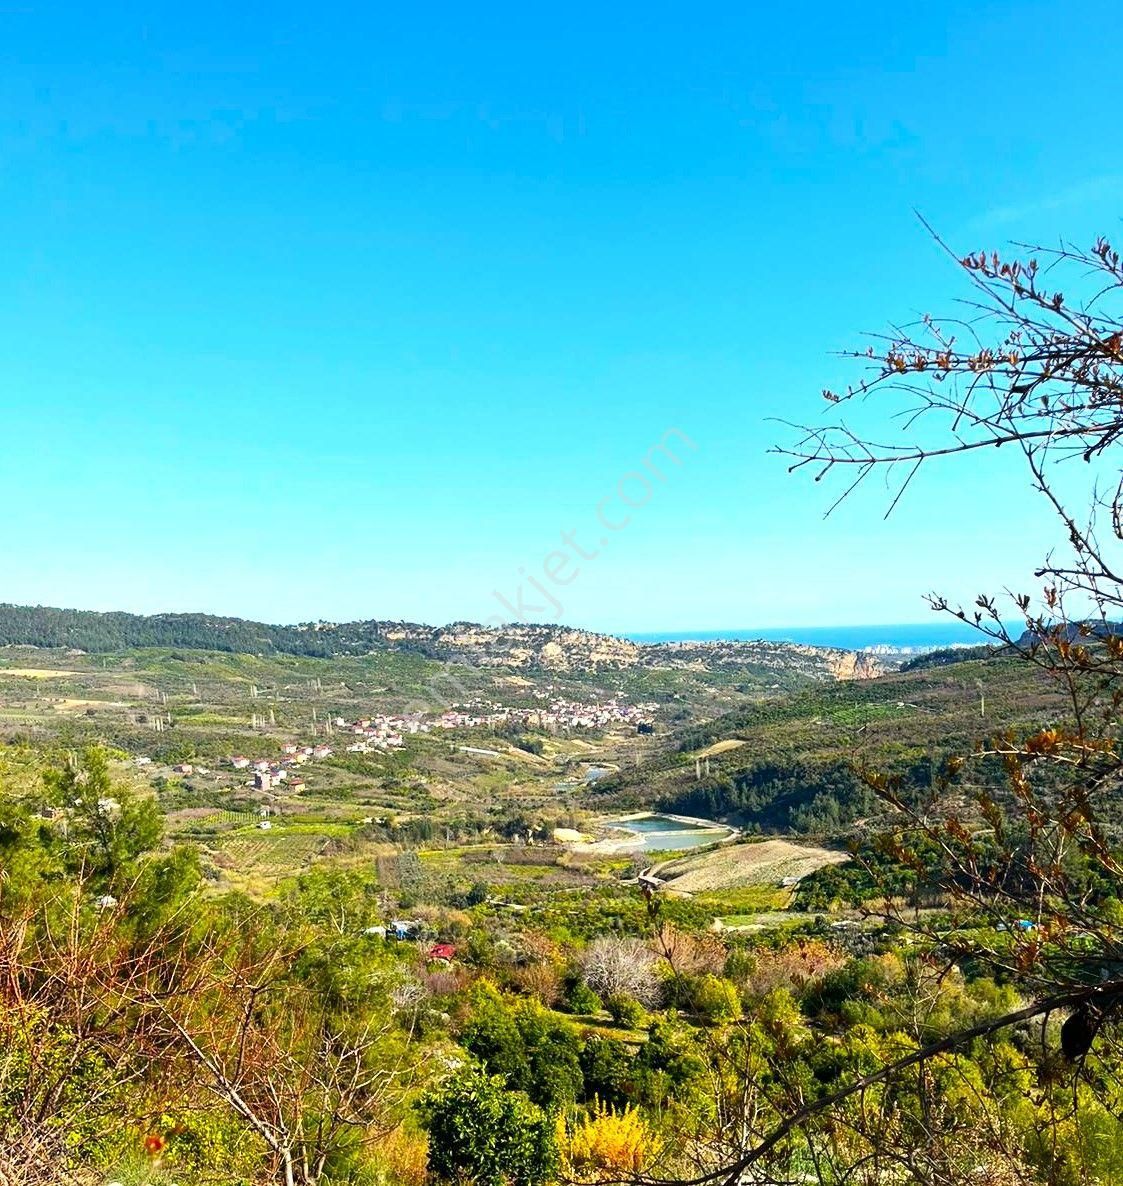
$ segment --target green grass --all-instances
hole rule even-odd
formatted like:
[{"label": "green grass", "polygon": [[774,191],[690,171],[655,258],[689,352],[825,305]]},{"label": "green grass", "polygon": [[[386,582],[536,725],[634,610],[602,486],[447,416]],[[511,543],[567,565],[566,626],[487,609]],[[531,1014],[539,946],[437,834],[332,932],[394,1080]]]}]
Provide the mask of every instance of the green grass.
[{"label": "green grass", "polygon": [[760,884],[699,893],[694,896],[694,901],[704,908],[744,913],[783,910],[787,908],[792,898],[792,891],[777,887],[773,884]]},{"label": "green grass", "polygon": [[803,912],[765,911],[760,913],[746,914],[737,914],[719,917],[719,921],[726,927],[733,928],[747,927],[771,930],[792,927],[813,921],[817,915]]},{"label": "green grass", "polygon": [[643,1029],[633,1029],[617,1025],[606,1011],[594,1014],[573,1014],[556,1010],[549,1010],[555,1018],[601,1036],[615,1039],[629,1045],[643,1045],[648,1039],[648,1032]]}]

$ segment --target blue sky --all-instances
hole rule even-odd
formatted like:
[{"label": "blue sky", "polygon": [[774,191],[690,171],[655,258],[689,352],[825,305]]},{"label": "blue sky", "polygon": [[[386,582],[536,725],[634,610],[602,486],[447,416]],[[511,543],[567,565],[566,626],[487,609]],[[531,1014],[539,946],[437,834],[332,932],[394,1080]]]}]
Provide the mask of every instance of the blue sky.
[{"label": "blue sky", "polygon": [[[915,220],[916,208],[964,251],[1020,238],[1085,241],[1116,230],[1123,184],[1110,132],[1122,102],[1116,5],[1016,3],[567,6],[487,5],[40,5],[30,1],[0,8],[0,501],[6,511],[0,600],[144,611],[205,609],[279,621],[386,616],[432,621],[499,616],[546,566],[564,576],[539,618],[622,631],[920,620],[930,588],[959,596],[1027,581],[1054,529],[1015,469],[996,457],[975,470],[933,469],[886,524],[884,493],[872,486],[824,522],[830,491],[787,474],[766,448],[785,434],[770,418],[817,418],[820,389],[849,375],[833,353],[892,320],[949,307],[960,281]],[[647,490],[633,482],[628,524],[606,531],[597,508],[620,523],[618,485],[673,428],[693,443]],[[567,530],[593,558],[550,560]]]}]

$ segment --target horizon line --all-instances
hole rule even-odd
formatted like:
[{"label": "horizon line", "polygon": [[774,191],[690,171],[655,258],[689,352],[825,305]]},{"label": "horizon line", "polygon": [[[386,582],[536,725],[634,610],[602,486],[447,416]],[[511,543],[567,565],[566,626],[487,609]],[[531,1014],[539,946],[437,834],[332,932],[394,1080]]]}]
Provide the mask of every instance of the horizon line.
[{"label": "horizon line", "polygon": [[880,630],[927,629],[937,626],[975,630],[974,624],[951,615],[925,621],[828,622],[786,623],[778,625],[757,624],[740,627],[718,626],[701,626],[648,629],[596,627],[555,621],[547,622],[512,620],[501,625],[488,625],[470,618],[454,618],[440,624],[402,617],[311,618],[290,622],[271,622],[264,618],[246,617],[214,610],[165,610],[148,612],[120,609],[109,610],[5,601],[0,603],[0,608],[109,616],[117,614],[140,618],[209,617],[282,628],[296,628],[308,625],[348,625],[368,623],[388,623],[442,629],[458,625],[470,625],[485,629],[528,627],[583,631],[632,639],[656,636],[694,636],[718,634],[738,634],[751,636],[756,632],[824,630]]}]

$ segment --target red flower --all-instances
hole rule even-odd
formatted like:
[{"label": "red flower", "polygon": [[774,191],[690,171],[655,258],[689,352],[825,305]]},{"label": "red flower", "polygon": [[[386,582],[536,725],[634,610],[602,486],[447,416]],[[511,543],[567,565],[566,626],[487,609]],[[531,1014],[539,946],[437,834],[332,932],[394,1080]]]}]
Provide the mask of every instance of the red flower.
[{"label": "red flower", "polygon": [[156,1156],[163,1150],[165,1142],[163,1137],[157,1134],[148,1134],[144,1140],[144,1151],[150,1156]]}]

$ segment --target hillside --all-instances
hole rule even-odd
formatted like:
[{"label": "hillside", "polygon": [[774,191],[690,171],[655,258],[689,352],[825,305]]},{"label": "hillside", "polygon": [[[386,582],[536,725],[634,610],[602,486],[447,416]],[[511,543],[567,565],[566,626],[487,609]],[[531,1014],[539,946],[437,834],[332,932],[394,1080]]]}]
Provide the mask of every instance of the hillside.
[{"label": "hillside", "polygon": [[1037,670],[1016,660],[996,657],[885,675],[868,681],[824,684],[736,709],[701,724],[684,726],[645,764],[602,780],[595,788],[606,804],[649,807],[734,822],[754,830],[838,835],[877,806],[854,766],[865,765],[901,776],[907,785],[918,787],[928,784],[934,765],[951,753],[969,753],[997,732],[1035,726],[1061,717],[1067,708],[1058,688]]},{"label": "hillside", "polygon": [[206,614],[167,614],[146,616],[0,604],[0,646],[71,650],[92,654],[109,654],[139,648],[164,648],[262,656],[281,655],[309,658],[333,658],[405,651],[431,660],[518,671],[579,672],[649,670],[682,672],[741,671],[767,686],[788,687],[791,681],[868,678],[886,671],[885,661],[843,650],[764,641],[642,644],[606,634],[550,624],[511,624],[493,627],[461,622],[439,627],[412,623],[374,620],[339,624],[323,622],[284,626]]},{"label": "hillside", "polygon": [[[877,808],[854,763],[886,768],[916,786],[930,778],[933,757],[969,750],[994,731],[1047,721],[1064,711],[1058,695],[1031,667],[995,655],[893,672],[872,655],[759,640],[647,644],[557,625],[514,624],[498,628],[462,623],[441,627],[389,622],[277,626],[207,615],[140,616],[3,606],[0,615],[0,737],[74,746],[98,739],[169,768],[186,759],[219,766],[230,754],[269,755],[282,745],[323,737],[330,723],[396,713],[408,739],[393,753],[339,756],[312,776],[307,798],[348,811],[355,793],[379,808],[416,809],[448,819],[470,803],[500,810],[558,805],[596,814],[628,805],[727,820],[756,831],[839,837]],[[469,715],[448,735],[425,731],[455,705]],[[219,780],[206,800],[217,808],[240,785]],[[593,768],[601,771],[586,790],[582,781]]]},{"label": "hillside", "polygon": [[[120,612],[101,613],[88,611],[0,604],[0,645],[71,649],[91,653],[107,653],[131,648],[168,647],[248,654],[283,654],[312,657],[367,653],[384,642],[381,622],[358,623],[346,626],[322,623],[280,626],[209,614],[166,614],[143,616]],[[410,628],[402,624],[407,637]]]}]

